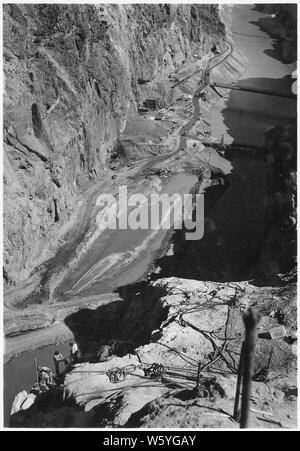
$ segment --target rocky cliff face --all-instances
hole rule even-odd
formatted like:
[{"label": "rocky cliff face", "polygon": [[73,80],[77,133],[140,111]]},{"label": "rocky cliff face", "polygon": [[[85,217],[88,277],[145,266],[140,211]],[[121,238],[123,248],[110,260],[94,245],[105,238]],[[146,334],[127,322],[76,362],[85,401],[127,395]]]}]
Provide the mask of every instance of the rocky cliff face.
[{"label": "rocky cliff face", "polygon": [[59,245],[58,239],[67,231],[64,227],[75,205],[78,195],[88,182],[100,178],[106,170],[109,159],[117,145],[119,135],[125,128],[127,115],[136,109],[147,94],[147,84],[151,84],[152,91],[158,88],[161,81],[191,57],[193,44],[197,45],[199,56],[220,39],[224,32],[216,5],[4,5],[4,60],[5,82],[4,111],[4,191],[5,201],[4,276],[7,284],[14,285],[28,277],[35,268],[49,257]]}]

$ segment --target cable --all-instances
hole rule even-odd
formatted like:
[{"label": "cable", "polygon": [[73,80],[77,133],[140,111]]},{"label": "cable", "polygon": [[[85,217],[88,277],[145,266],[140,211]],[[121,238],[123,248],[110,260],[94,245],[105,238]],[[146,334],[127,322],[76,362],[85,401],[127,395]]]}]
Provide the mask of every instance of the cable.
[{"label": "cable", "polygon": [[[182,353],[174,348],[171,347],[163,343],[158,342],[155,344],[158,344],[162,346],[164,346],[176,353],[184,360],[188,363],[194,366],[198,366],[198,361],[195,359],[187,355]],[[188,362],[187,358],[197,363],[197,365],[193,364],[194,363]]]},{"label": "cable", "polygon": [[[87,376],[84,378],[93,377],[96,375],[107,375],[111,383],[117,383],[126,379],[126,375],[130,375],[144,379],[148,379],[149,377],[152,379],[158,379],[162,377],[163,373],[170,374],[174,377],[184,378],[186,375],[181,373],[188,373],[192,376],[196,374],[196,369],[190,369],[179,367],[165,367],[161,364],[154,363],[150,364],[147,363],[146,365],[151,367],[144,369],[145,376],[138,374],[132,373],[130,372],[131,368],[134,371],[142,366],[141,364],[137,366],[133,364],[128,365],[122,368],[116,367],[110,370],[106,371],[89,371],[91,370],[75,371],[71,374],[83,373],[87,373]],[[70,382],[70,384],[75,383],[83,379],[81,378]]]},{"label": "cable", "polygon": [[234,34],[245,36],[257,38],[266,39],[271,39],[267,36],[262,36],[254,35],[243,33],[238,32],[234,31],[230,31]]},{"label": "cable", "polygon": [[[224,356],[222,352],[217,345],[213,339],[212,339],[209,334],[212,332],[206,332],[198,328],[191,323],[190,323],[182,318],[180,319],[193,329],[197,331],[203,335],[204,337],[210,341],[215,351],[217,351],[230,369],[235,373],[236,371],[235,367],[234,369],[233,367]],[[223,349],[226,344],[227,340],[226,338],[223,345]]]}]

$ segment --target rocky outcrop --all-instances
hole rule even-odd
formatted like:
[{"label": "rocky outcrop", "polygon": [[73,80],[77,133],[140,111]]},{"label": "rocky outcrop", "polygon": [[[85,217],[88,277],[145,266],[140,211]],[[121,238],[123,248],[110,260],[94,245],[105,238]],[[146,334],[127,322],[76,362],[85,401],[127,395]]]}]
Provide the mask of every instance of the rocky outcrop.
[{"label": "rocky outcrop", "polygon": [[101,178],[107,169],[110,156],[116,147],[120,133],[124,130],[128,113],[137,111],[137,107],[148,93],[147,84],[155,91],[162,80],[191,58],[192,46],[197,43],[199,56],[223,36],[224,31],[215,5],[44,5],[5,5],[3,26],[5,87],[4,104],[4,195],[5,199],[4,278],[8,285],[14,285],[24,280],[44,261],[51,256],[60,244],[59,240],[68,230],[66,224],[75,208],[78,195],[89,181]]},{"label": "rocky outcrop", "polygon": [[[93,417],[93,423],[98,426],[157,427],[238,427],[232,418],[239,355],[244,334],[242,313],[247,306],[255,309],[261,317],[258,329],[259,337],[257,342],[251,410],[251,427],[271,427],[267,423],[270,416],[264,417],[263,410],[270,415],[274,425],[282,424],[286,427],[292,427],[295,421],[296,409],[296,347],[288,337],[296,332],[296,321],[295,284],[281,288],[269,287],[260,288],[245,282],[225,284],[173,278],[157,280],[152,285],[152,298],[156,300],[148,310],[133,298],[123,317],[124,324],[118,326],[134,340],[140,341],[143,329],[145,343],[123,357],[115,357],[106,363],[84,363],[76,365],[73,371],[69,372],[65,380],[66,395]],[[272,341],[267,332],[277,325],[285,326],[287,336]],[[202,368],[199,395],[194,394],[199,361]],[[149,369],[154,362],[162,369],[161,373],[149,374]],[[151,324],[155,329],[149,334]]]}]

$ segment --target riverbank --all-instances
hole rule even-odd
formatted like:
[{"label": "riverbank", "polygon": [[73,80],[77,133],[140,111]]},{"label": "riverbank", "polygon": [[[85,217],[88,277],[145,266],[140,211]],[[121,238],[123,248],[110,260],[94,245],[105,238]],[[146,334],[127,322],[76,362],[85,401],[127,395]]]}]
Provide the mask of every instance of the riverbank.
[{"label": "riverbank", "polygon": [[[84,214],[84,228],[89,224],[90,230],[76,249],[75,255],[61,271],[60,268],[65,259],[57,261],[49,274],[50,278],[36,296],[32,294],[23,301],[16,304],[16,308],[6,310],[5,321],[5,329],[7,336],[7,360],[15,353],[31,349],[36,339],[39,347],[39,340],[45,344],[47,332],[49,336],[49,343],[59,338],[63,339],[67,333],[63,321],[70,313],[78,311],[79,305],[90,306],[90,300],[95,307],[107,302],[101,300],[101,291],[108,292],[115,288],[141,280],[149,271],[154,258],[162,255],[160,242],[166,242],[165,230],[151,238],[150,253],[147,232],[143,231],[118,231],[114,234],[110,231],[99,236],[99,231],[93,224],[98,211],[95,207],[95,194],[88,202],[88,210]],[[175,149],[168,154],[145,160],[134,168],[123,168],[113,182],[108,181],[101,185],[114,194],[118,185],[126,183],[129,189],[146,193],[163,185],[168,193],[188,192],[197,181],[195,175],[190,176],[194,180],[187,188],[184,179],[182,188],[175,179],[185,178],[183,173],[190,174],[198,173],[200,185],[206,188],[210,185],[210,172],[226,171],[225,161],[212,149],[207,150],[200,143],[183,137],[199,119],[199,101],[198,96],[205,86],[196,84],[200,74],[196,72],[187,82],[191,94],[187,96],[181,93],[187,88],[186,83],[176,89],[175,98],[179,98],[175,117],[178,124],[182,123],[178,130],[172,128],[173,133],[167,137],[168,142],[176,145]],[[127,260],[124,256],[131,243],[134,247],[134,255],[144,249],[144,256],[134,257],[134,267],[130,269],[131,252],[127,252]],[[122,257],[123,265],[127,261],[123,270],[121,263],[107,265],[107,259],[111,254]],[[96,285],[93,281],[91,265],[93,261],[97,262],[93,271],[97,271]],[[190,106],[193,110],[192,118],[185,124],[185,112],[189,111]],[[174,107],[170,107],[170,112],[163,110],[157,114],[171,114],[174,122]],[[50,296],[51,303],[38,303],[42,293],[44,299]],[[106,294],[111,303],[114,299],[114,295]],[[91,285],[91,289],[82,290],[81,286]],[[85,271],[92,281],[83,279]],[[82,284],[72,291],[77,284],[79,278]],[[107,245],[114,240],[114,249]],[[33,328],[38,328],[39,332],[31,333]],[[163,177],[155,175],[163,170]],[[213,56],[210,59],[218,61],[219,57]],[[193,74],[195,68],[187,67]],[[47,280],[47,274],[43,274],[43,279]],[[144,121],[152,122],[145,116]],[[178,135],[179,140],[171,141]],[[207,65],[205,57],[202,64]],[[62,335],[56,335],[60,329]],[[224,50],[225,56],[227,51],[226,46]],[[42,331],[43,326],[48,329]],[[164,120],[159,121],[164,125]],[[137,246],[137,241],[142,244]],[[54,330],[51,324],[55,324]]]}]

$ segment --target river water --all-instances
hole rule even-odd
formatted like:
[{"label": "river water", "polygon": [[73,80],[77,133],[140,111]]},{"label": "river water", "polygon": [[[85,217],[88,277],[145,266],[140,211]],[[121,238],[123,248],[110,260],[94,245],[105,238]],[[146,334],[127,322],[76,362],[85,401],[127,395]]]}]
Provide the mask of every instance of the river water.
[{"label": "river water", "polygon": [[[234,159],[235,171],[242,175],[237,184],[233,185],[225,194],[209,218],[211,224],[219,224],[220,233],[217,241],[215,236],[208,233],[203,241],[204,264],[211,273],[211,268],[216,267],[216,257],[225,269],[228,264],[227,257],[239,264],[240,253],[249,253],[249,237],[258,236],[261,232],[260,223],[264,213],[262,205],[257,202],[263,194],[264,184],[264,170],[260,162],[238,155]],[[212,136],[219,141],[223,135],[225,143],[235,142],[261,145],[263,141],[263,132],[295,113],[296,102],[286,99],[269,96],[238,91],[232,91],[227,99],[221,99],[214,107],[212,113]],[[273,48],[273,39],[259,27],[258,20],[266,16],[260,12],[256,11],[254,5],[235,5],[232,12],[232,28],[234,40],[248,61],[247,66],[238,83],[258,88],[273,89],[290,92],[291,81],[289,76],[290,68],[274,57]],[[8,425],[9,414],[14,396],[21,390],[30,388],[35,377],[34,356],[36,355],[40,363],[51,367],[53,354],[56,346],[52,345],[33,352],[26,352],[10,361],[4,368],[5,397],[4,402],[5,424]],[[182,185],[193,185],[194,181],[189,178],[185,181],[181,178]],[[240,210],[239,220],[233,212],[238,206]],[[237,254],[228,255],[228,249],[236,249]],[[59,346],[62,351],[66,353],[67,343]],[[243,207],[245,200],[251,206],[247,209]],[[135,271],[126,278],[136,278]],[[217,71],[213,75],[219,77]],[[114,246],[118,246],[117,241]]]},{"label": "river water", "polygon": [[[257,145],[263,145],[265,131],[280,123],[289,116],[295,114],[296,103],[294,100],[266,95],[231,90],[227,98],[219,100],[212,113],[212,134],[219,142],[224,135],[224,142],[229,144],[233,142]],[[291,69],[289,65],[282,63],[276,55],[274,49],[275,41],[259,26],[259,21],[271,17],[256,10],[255,5],[234,5],[231,15],[232,21],[232,37],[237,46],[248,61],[246,69],[239,79],[238,85],[262,89],[291,93]],[[215,70],[212,76],[212,81],[223,81]],[[221,88],[220,92],[225,92]]]}]

